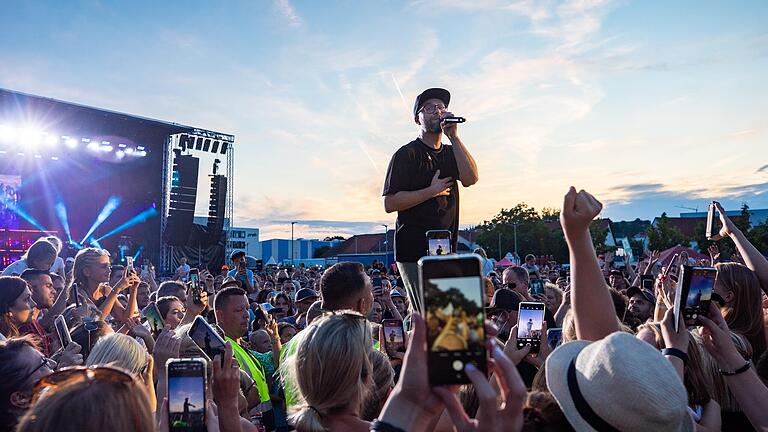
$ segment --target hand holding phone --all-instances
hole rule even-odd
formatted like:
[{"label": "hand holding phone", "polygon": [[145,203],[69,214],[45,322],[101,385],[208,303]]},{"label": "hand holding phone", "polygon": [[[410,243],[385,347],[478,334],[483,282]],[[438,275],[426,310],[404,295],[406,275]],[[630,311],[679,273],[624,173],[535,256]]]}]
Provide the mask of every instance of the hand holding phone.
[{"label": "hand holding phone", "polygon": [[682,315],[685,325],[690,326],[701,324],[698,319],[700,315],[706,316],[709,310],[709,305],[711,301],[717,274],[717,269],[710,267],[695,267],[685,265],[681,267],[681,274],[678,280],[678,284],[675,294],[675,298],[673,310],[675,314],[675,329],[678,330],[678,317]]},{"label": "hand holding phone", "polygon": [[522,349],[527,345],[531,346],[530,353],[538,353],[540,349],[541,332],[543,328],[545,304],[541,302],[521,302],[519,306],[517,344],[517,348]]},{"label": "hand holding phone", "polygon": [[211,360],[217,355],[221,355],[223,356],[226,350],[226,343],[222,336],[220,336],[202,316],[197,316],[194,321],[189,331],[189,336],[207,356]]},{"label": "hand holding phone", "polygon": [[167,370],[168,422],[170,432],[207,432],[206,421],[206,390],[207,386],[206,363],[205,359],[199,358],[189,359],[169,359],[166,365]]},{"label": "hand holding phone", "polygon": [[62,348],[66,348],[72,341],[71,336],[63,314],[56,317],[54,322],[57,334]]}]

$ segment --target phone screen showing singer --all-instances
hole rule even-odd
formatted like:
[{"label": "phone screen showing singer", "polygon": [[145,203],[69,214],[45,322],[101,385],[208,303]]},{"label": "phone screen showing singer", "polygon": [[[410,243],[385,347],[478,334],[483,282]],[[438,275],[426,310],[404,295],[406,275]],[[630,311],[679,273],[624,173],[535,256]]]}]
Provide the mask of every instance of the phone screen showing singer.
[{"label": "phone screen showing singer", "polygon": [[519,317],[517,339],[532,339],[539,340],[543,326],[543,310],[533,309],[522,309],[521,307]]}]

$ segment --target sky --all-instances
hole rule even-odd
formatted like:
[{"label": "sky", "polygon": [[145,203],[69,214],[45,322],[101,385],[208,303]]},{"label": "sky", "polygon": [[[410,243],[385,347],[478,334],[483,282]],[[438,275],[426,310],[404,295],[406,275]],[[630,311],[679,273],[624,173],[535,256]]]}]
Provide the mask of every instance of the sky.
[{"label": "sky", "polygon": [[768,208],[768,2],[567,0],[309,1],[290,0],[126,2],[5,0],[0,15],[0,87],[235,134],[235,226],[261,228],[261,239],[290,237],[290,221],[296,221],[296,238],[382,231],[381,223],[393,228],[396,215],[384,213],[381,192],[390,156],[419,133],[410,112],[416,95],[428,87],[444,87],[452,91],[451,111],[468,119],[458,132],[479,166],[479,183],[461,190],[460,223],[466,227],[492,218],[499,210],[523,202],[536,207],[559,207],[570,184],[594,193],[605,205],[602,216],[615,220],[650,219],[664,212],[674,215],[694,209],[705,211],[708,200],[720,199],[728,210],[747,202],[751,208]]}]

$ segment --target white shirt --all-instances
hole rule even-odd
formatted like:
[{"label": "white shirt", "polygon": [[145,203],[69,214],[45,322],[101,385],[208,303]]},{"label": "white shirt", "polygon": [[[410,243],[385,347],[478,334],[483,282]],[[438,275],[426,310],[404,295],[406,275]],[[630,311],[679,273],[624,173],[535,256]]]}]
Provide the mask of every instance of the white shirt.
[{"label": "white shirt", "polygon": [[[11,264],[2,272],[1,276],[10,276],[15,273],[16,274],[21,275],[28,267],[26,259],[21,259]],[[49,270],[50,273],[64,274],[65,266],[64,261],[61,257],[57,257],[53,264]]]}]

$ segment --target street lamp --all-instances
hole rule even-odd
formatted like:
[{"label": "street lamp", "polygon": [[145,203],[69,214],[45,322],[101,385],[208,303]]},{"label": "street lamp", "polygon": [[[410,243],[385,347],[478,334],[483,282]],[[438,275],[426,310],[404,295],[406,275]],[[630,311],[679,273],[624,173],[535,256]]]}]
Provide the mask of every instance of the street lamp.
[{"label": "street lamp", "polygon": [[291,253],[291,267],[292,265],[293,267],[295,254],[294,253],[294,225],[298,222],[291,222],[291,249],[290,247]]},{"label": "street lamp", "polygon": [[388,226],[385,224],[381,224],[384,228],[384,236],[385,256],[385,268],[389,269],[388,268]]}]

